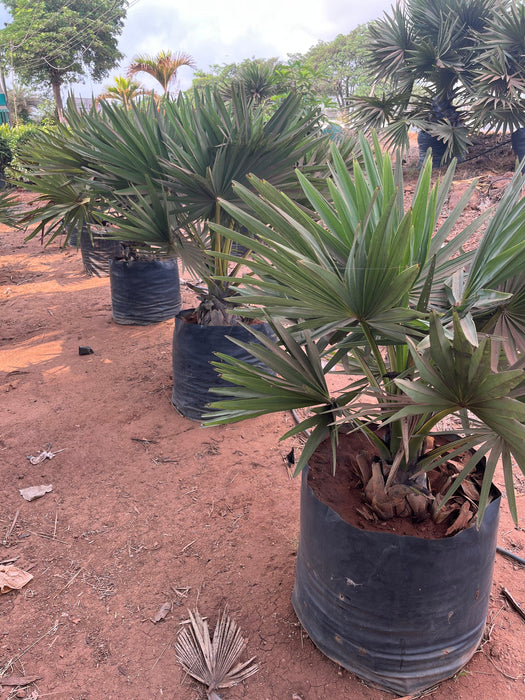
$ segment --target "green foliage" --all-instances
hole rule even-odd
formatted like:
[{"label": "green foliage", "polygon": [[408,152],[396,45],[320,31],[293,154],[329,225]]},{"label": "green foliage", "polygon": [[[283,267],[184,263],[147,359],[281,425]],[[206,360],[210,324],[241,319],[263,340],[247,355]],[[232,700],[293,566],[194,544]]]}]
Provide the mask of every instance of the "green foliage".
[{"label": "green foliage", "polygon": [[333,96],[339,107],[346,107],[348,99],[353,94],[368,94],[372,84],[367,70],[368,53],[367,49],[369,40],[367,25],[359,25],[346,35],[340,34],[333,40],[328,42],[321,41],[311,48],[302,56],[298,57],[302,63],[309,65],[316,75],[312,85],[317,93]]},{"label": "green foliage", "polygon": [[170,51],[160,51],[156,56],[142,55],[135,56],[127,71],[128,78],[132,78],[138,73],[145,73],[153,77],[162,86],[164,94],[168,93],[170,85],[174,84],[177,77],[178,71],[182,66],[195,67],[195,63],[193,59],[189,54],[182,52],[174,53]]},{"label": "green foliage", "polygon": [[107,85],[105,87],[104,92],[99,95],[98,100],[115,100],[122,103],[125,107],[129,107],[131,102],[144,94],[144,87],[138,82],[122,76],[115,76],[113,84]]},{"label": "green foliage", "polygon": [[[481,519],[497,458],[502,457],[509,503],[515,518],[511,457],[525,474],[525,380],[523,376],[524,330],[525,203],[521,173],[516,175],[498,206],[451,237],[451,231],[469,200],[472,190],[466,193],[448,217],[440,219],[454,175],[454,165],[433,185],[431,163],[427,158],[409,207],[404,206],[402,171],[382,152],[376,139],[373,147],[361,140],[362,166],[355,162],[350,172],[334,147],[332,173],[324,193],[300,174],[296,174],[307,204],[300,205],[274,187],[251,176],[248,187],[235,187],[244,207],[221,203],[247,234],[213,225],[214,230],[242,245],[251,241],[252,254],[245,264],[250,272],[241,280],[239,314],[269,319],[279,341],[248,345],[251,353],[265,364],[265,370],[225,356],[216,365],[221,375],[239,388],[227,390],[237,398],[211,404],[218,412],[210,414],[210,424],[221,424],[284,409],[310,407],[310,416],[286,436],[308,428],[311,432],[297,467],[299,471],[327,433],[335,446],[339,429],[363,430],[391,467],[387,488],[394,483],[399,470],[411,476],[445,462],[447,450],[457,454],[473,447],[488,457],[479,513]],[[460,439],[425,454],[425,439],[448,414],[461,417]],[[464,245],[476,229],[486,226],[477,251],[465,251]],[[331,389],[326,377],[332,370],[348,376],[341,389]],[[369,427],[378,424],[388,428],[380,436]],[[478,458],[469,463],[465,474],[476,466]]]},{"label": "green foliage", "polygon": [[281,94],[277,95],[275,99],[276,103],[283,99],[290,91],[296,92],[300,95],[305,106],[310,108],[322,105],[326,107],[330,107],[334,105],[332,98],[323,89],[323,82],[325,75],[321,68],[315,68],[311,62],[302,60],[298,58],[290,58],[286,65],[281,66],[276,70],[278,82]]},{"label": "green foliage", "polygon": [[5,169],[11,162],[13,156],[12,151],[7,140],[0,135],[0,173],[3,173]]},{"label": "green foliage", "polygon": [[200,90],[209,87],[214,89],[223,87],[230,84],[235,77],[240,65],[243,64],[232,63],[228,64],[212,64],[208,72],[197,69],[195,70],[191,88],[187,92],[190,96],[195,90]]},{"label": "green foliage", "polygon": [[247,99],[257,105],[266,104],[269,111],[274,110],[292,92],[300,94],[305,108],[311,109],[324,104],[330,107],[331,99],[320,87],[325,75],[310,62],[297,55],[292,55],[286,63],[281,62],[274,58],[268,59],[246,59],[239,63],[212,66],[211,73],[196,72],[193,84],[194,89],[201,90],[206,87],[213,87],[219,89],[225,98],[231,97],[233,89],[243,89]]},{"label": "green foliage", "polygon": [[9,164],[8,176],[15,181],[23,174],[23,168],[19,158],[20,152],[30,146],[32,140],[37,139],[38,135],[44,127],[40,127],[35,124],[29,123],[27,124],[20,124],[17,126],[11,126],[7,124],[0,125],[0,136],[8,145],[12,154],[12,158]]},{"label": "green foliage", "polygon": [[127,0],[69,0],[66,4],[59,0],[4,0],[4,4],[12,15],[13,21],[0,31],[1,59],[4,65],[12,63],[20,79],[28,85],[47,85],[52,86],[59,115],[62,110],[60,86],[66,82],[77,80],[88,74],[96,81],[101,80],[122,56],[117,48],[117,40],[122,30],[127,8]]}]

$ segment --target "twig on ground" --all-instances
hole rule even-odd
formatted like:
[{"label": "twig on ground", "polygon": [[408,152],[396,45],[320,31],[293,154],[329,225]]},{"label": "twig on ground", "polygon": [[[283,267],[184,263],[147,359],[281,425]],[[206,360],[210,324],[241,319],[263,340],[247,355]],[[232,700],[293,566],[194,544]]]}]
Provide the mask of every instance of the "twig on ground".
[{"label": "twig on ground", "polygon": [[12,564],[17,561],[20,557],[21,556],[16,556],[14,557],[5,559],[0,561],[0,565],[3,565]]},{"label": "twig on ground", "polygon": [[43,532],[29,531],[31,534],[58,542],[66,545],[70,544],[67,542],[59,539],[50,534],[44,533]]},{"label": "twig on ground", "polygon": [[17,510],[14,517],[12,522],[8,530],[7,531],[2,543],[4,546],[7,545],[9,538],[12,533],[17,521],[20,511],[18,508]]},{"label": "twig on ground", "polygon": [[15,657],[8,661],[6,665],[0,670],[0,678],[17,662],[31,649],[43,639],[47,636],[52,633],[56,633],[60,625],[59,621],[57,619],[54,624],[44,633]]},{"label": "twig on ground", "polygon": [[131,440],[134,441],[138,442],[144,445],[154,444],[158,444],[158,441],[154,440],[155,439],[138,438],[132,437]]},{"label": "twig on ground", "polygon": [[65,586],[59,591],[55,594],[54,598],[56,598],[69,587],[78,576],[83,569],[85,567],[80,567],[75,573],[69,580]]},{"label": "twig on ground", "polygon": [[166,644],[163,650],[159,656],[156,660],[151,669],[152,671],[156,666],[157,664],[160,660],[171,643],[167,643],[169,644]]},{"label": "twig on ground", "polygon": [[510,604],[513,609],[525,620],[525,611],[513,597],[508,590],[504,587],[502,587],[501,592],[503,596]]},{"label": "twig on ground", "polygon": [[86,570],[87,567],[91,561],[92,557],[88,559],[88,560],[84,565],[79,567],[78,569],[69,580],[66,584],[61,590],[57,592],[54,598],[56,598],[68,588],[74,581],[77,578],[81,571]]}]

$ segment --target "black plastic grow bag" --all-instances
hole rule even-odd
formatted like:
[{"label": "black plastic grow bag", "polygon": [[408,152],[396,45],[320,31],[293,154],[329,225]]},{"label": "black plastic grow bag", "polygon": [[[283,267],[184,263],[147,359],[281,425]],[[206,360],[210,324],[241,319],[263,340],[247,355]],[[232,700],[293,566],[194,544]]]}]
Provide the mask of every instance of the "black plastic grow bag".
[{"label": "black plastic grow bag", "polygon": [[119,241],[107,237],[100,231],[92,227],[91,232],[84,226],[81,231],[80,241],[80,245],[82,260],[86,273],[91,276],[109,276],[109,269],[110,259],[121,254],[121,245]]},{"label": "black plastic grow bag", "polygon": [[419,166],[422,166],[425,160],[428,148],[431,148],[432,152],[432,164],[433,168],[440,167],[442,164],[442,160],[447,147],[445,143],[437,138],[432,136],[426,132],[422,131],[418,131],[418,162]]},{"label": "black plastic grow bag", "polygon": [[[195,309],[188,309],[176,316],[173,340],[173,384],[172,403],[183,416],[195,420],[201,420],[204,413],[210,412],[206,405],[213,401],[224,400],[227,396],[219,396],[210,391],[211,387],[231,386],[231,384],[219,377],[215,369],[210,363],[217,359],[215,352],[221,352],[253,364],[259,364],[253,356],[231,341],[228,336],[247,342],[254,342],[255,338],[248,330],[239,325],[223,326],[201,325],[184,320],[193,315]],[[253,329],[264,333],[269,337],[273,337],[273,332],[267,323],[253,324]]]},{"label": "black plastic grow bag", "polygon": [[[519,128],[511,134],[511,142],[513,151],[517,158],[520,163],[525,157],[525,128]],[[525,164],[522,169],[522,173],[525,174]]]},{"label": "black plastic grow bag", "polygon": [[110,263],[110,281],[113,319],[118,323],[127,324],[146,325],[163,321],[174,318],[181,309],[182,304],[181,299],[179,274],[177,260],[173,259],[163,260],[118,260],[113,259]]},{"label": "black plastic grow bag", "polygon": [[317,647],[331,659],[378,687],[404,695],[421,691],[455,674],[473,655],[482,637],[488,609],[496,547],[500,497],[489,504],[479,531],[473,526],[449,538],[432,540],[386,533],[360,530],[345,522],[328,506],[319,501],[309,486],[306,468],[302,474],[300,538],[292,603],[301,623]]}]

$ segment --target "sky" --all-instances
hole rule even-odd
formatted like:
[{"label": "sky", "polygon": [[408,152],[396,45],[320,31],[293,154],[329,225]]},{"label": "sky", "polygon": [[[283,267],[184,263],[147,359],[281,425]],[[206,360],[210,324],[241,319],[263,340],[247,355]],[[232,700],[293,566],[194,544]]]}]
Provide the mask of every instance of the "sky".
[{"label": "sky", "polygon": [[[393,0],[130,0],[125,27],[120,37],[119,48],[125,57],[119,66],[100,85],[87,80],[85,84],[73,86],[76,94],[87,96],[101,92],[105,84],[111,83],[115,76],[124,75],[128,64],[136,54],[155,54],[162,50],[183,51],[193,56],[198,69],[206,71],[211,65],[235,62],[248,58],[287,58],[287,54],[297,52],[304,53],[320,40],[330,41],[340,34],[347,34],[358,25],[379,17],[394,4]],[[191,85],[193,71],[187,67],[181,67],[178,88],[185,89]],[[0,4],[0,27],[9,20],[9,15]],[[141,74],[138,78],[150,89],[156,84]]]}]

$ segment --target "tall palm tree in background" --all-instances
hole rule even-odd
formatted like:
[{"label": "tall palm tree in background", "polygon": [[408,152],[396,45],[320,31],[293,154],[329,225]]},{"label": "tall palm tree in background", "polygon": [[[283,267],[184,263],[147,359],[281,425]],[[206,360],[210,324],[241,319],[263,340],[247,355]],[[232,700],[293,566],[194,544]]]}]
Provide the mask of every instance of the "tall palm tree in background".
[{"label": "tall palm tree in background", "polygon": [[175,82],[179,68],[183,66],[195,67],[194,59],[188,54],[183,52],[160,51],[156,56],[142,55],[135,56],[127,71],[128,78],[130,78],[141,72],[149,74],[163,86],[164,94],[168,94],[169,86]]},{"label": "tall palm tree in background", "polygon": [[369,78],[385,82],[388,89],[381,94],[353,97],[351,118],[355,127],[363,129],[381,129],[390,146],[408,148],[408,128],[415,127],[439,140],[445,148],[444,160],[454,156],[464,156],[468,146],[468,133],[474,122],[473,105],[476,79],[480,68],[480,54],[485,48],[485,33],[490,24],[498,14],[506,14],[513,0],[442,0],[433,4],[426,0],[398,0],[392,11],[370,25],[369,58]]},{"label": "tall palm tree in background", "polygon": [[114,78],[114,84],[105,86],[105,91],[98,98],[99,100],[106,99],[115,100],[122,103],[127,108],[129,108],[133,100],[140,96],[144,95],[144,87],[138,82],[122,76],[118,76]]}]

